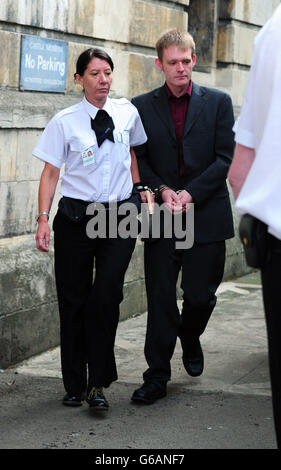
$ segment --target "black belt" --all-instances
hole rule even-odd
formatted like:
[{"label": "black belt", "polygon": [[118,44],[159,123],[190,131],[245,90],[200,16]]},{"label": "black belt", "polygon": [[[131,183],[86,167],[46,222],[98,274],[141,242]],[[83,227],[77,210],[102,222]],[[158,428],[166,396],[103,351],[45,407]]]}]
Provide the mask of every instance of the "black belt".
[{"label": "black belt", "polygon": [[124,203],[129,202],[132,200],[132,196],[129,197],[129,198],[119,201],[104,202],[94,201],[86,201],[74,198],[64,196],[62,197],[66,200],[72,201],[76,204],[79,204],[86,207],[92,204],[94,204],[98,207],[96,208],[99,209],[101,208],[101,204],[106,209],[110,209],[110,207],[118,206],[116,207],[118,207]]},{"label": "black belt", "polygon": [[95,209],[96,204],[96,211],[103,210],[109,211],[127,202],[133,203],[137,206],[140,206],[140,198],[139,193],[134,193],[134,191],[130,197],[122,201],[102,202],[92,202],[68,197],[64,196],[60,199],[58,207],[59,211],[69,220],[74,222],[78,222],[86,219],[92,215],[86,215],[87,207],[91,205],[91,209]]}]

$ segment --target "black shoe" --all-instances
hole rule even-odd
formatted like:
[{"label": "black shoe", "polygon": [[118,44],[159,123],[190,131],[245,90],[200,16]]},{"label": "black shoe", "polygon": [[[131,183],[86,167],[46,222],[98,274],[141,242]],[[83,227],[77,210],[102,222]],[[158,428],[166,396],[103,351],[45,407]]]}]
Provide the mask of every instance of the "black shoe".
[{"label": "black shoe", "polygon": [[183,350],[183,357],[182,355],[183,364],[187,373],[191,376],[196,377],[201,375],[203,371],[204,367],[204,357],[199,338],[197,338],[191,342],[189,342],[181,338],[181,342]]},{"label": "black shoe", "polygon": [[108,410],[109,406],[109,404],[105,397],[103,393],[103,388],[101,387],[92,387],[86,399],[86,400],[90,407],[99,410]]},{"label": "black shoe", "polygon": [[78,395],[76,396],[72,396],[68,394],[66,394],[63,399],[63,404],[69,406],[81,406],[83,403],[84,398],[84,394]]},{"label": "black shoe", "polygon": [[151,404],[155,402],[155,400],[159,399],[166,396],[167,391],[166,390],[166,383],[152,382],[144,382],[144,383],[139,389],[135,390],[132,396],[131,400],[135,402],[140,402],[146,404]]}]

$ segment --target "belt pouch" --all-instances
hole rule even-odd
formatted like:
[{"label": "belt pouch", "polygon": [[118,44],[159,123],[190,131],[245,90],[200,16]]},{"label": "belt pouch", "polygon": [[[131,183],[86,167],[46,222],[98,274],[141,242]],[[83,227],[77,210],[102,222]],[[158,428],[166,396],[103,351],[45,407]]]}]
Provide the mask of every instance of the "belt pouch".
[{"label": "belt pouch", "polygon": [[73,222],[79,222],[83,220],[85,218],[87,206],[90,204],[85,201],[79,200],[63,196],[60,200],[58,206],[59,211],[70,221]]},{"label": "belt pouch", "polygon": [[249,214],[244,214],[241,218],[239,226],[239,233],[241,241],[243,245],[245,255],[247,263],[251,267],[258,268],[262,268],[265,264],[269,257],[269,249],[268,226],[260,220]]}]

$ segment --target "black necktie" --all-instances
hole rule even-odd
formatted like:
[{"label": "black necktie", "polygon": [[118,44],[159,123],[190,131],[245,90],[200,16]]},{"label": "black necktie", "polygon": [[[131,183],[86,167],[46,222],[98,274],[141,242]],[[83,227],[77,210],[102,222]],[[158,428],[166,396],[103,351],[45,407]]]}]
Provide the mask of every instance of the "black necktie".
[{"label": "black necktie", "polygon": [[104,141],[104,140],[108,139],[114,142],[113,131],[115,127],[112,119],[109,115],[105,110],[99,110],[96,115],[94,121],[91,117],[91,126],[92,128],[95,132],[97,138],[98,146],[100,147]]}]

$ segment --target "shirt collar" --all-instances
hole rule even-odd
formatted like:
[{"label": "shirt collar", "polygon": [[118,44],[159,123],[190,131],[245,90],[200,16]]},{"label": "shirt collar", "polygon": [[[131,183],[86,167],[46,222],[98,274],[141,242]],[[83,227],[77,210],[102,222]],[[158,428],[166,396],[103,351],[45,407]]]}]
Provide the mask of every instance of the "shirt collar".
[{"label": "shirt collar", "polygon": [[[100,108],[95,107],[95,106],[88,101],[84,95],[83,102],[83,103],[88,113],[91,117],[93,119],[95,119],[97,113]],[[109,97],[107,97],[106,101],[102,109],[104,109],[112,118],[112,110],[111,101]]]},{"label": "shirt collar", "polygon": [[[192,81],[191,78],[188,86],[185,92],[181,97],[188,95],[190,98],[192,91]],[[174,97],[177,98],[170,89],[166,82],[165,84],[165,87],[167,92],[168,98]]]}]

